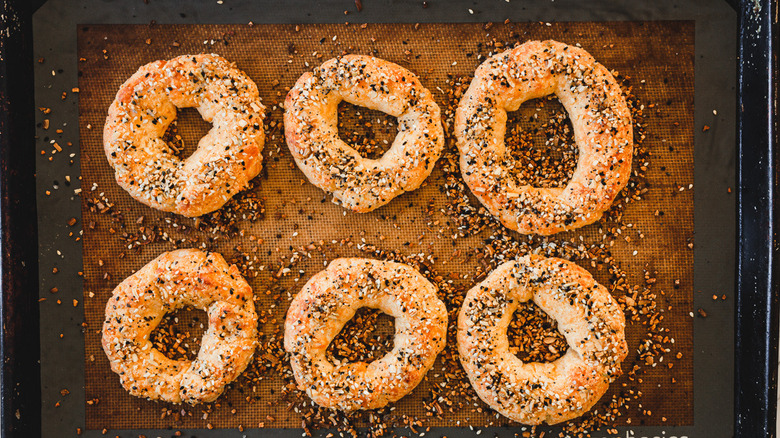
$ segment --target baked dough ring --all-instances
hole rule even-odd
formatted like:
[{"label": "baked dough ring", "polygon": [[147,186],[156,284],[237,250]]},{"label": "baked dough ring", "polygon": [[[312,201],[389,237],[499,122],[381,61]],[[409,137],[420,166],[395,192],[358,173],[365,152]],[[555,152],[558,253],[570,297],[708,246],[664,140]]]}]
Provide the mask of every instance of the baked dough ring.
[{"label": "baked dough ring", "polygon": [[[609,207],[630,176],[633,147],[631,116],[619,86],[610,72],[583,49],[551,40],[542,42],[531,41],[487,59],[477,69],[473,80],[460,102],[456,112],[455,129],[463,178],[474,194],[487,209],[507,227],[521,233],[547,235],[584,226],[596,222]],[[554,92],[569,114],[579,154],[576,170],[565,188],[540,188],[531,186],[522,178],[522,169],[514,168],[512,160],[508,159],[504,140],[508,111],[515,111],[527,100],[546,96]]]},{"label": "baked dough ring", "polygon": [[[512,420],[529,425],[554,424],[580,416],[591,408],[606,391],[610,383],[621,374],[621,361],[626,357],[627,349],[624,332],[625,322],[623,312],[609,292],[595,281],[587,271],[568,261],[532,255],[500,265],[483,281],[468,292],[458,317],[458,346],[461,363],[479,397],[492,408]],[[558,322],[558,329],[566,338],[569,348],[563,356],[552,362],[542,363],[524,363],[509,350],[507,330],[518,304],[531,300]]]},{"label": "baked dough ring", "polygon": [[[305,391],[320,406],[346,411],[380,408],[401,398],[415,388],[434,363],[437,355],[446,346],[447,312],[444,303],[438,299],[435,287],[419,273],[405,264],[357,258],[336,259],[323,271],[313,276],[293,300],[287,314],[285,325],[285,350],[290,353],[292,369],[299,388]],[[360,307],[376,308],[395,318],[394,348],[380,359],[370,363],[331,363],[326,356],[327,347]]]},{"label": "baked dough ring", "polygon": [[[142,67],[122,85],[110,107],[104,131],[104,148],[109,162],[116,172],[116,180],[134,199],[154,208],[191,217],[199,216],[219,209],[233,196],[244,188],[261,171],[264,140],[263,124],[264,110],[255,83],[232,64],[217,55],[183,55],[168,61],[156,61]],[[176,119],[176,109],[195,107],[206,121],[213,124],[212,129],[199,141],[197,150],[185,160],[179,158],[172,147],[162,138],[170,124]]]},{"label": "baked dough ring", "polygon": [[[349,55],[326,61],[312,73],[308,72],[301,76],[286,98],[284,121],[287,144],[298,166],[313,184],[332,194],[342,205],[356,212],[368,212],[388,203],[396,196],[419,187],[431,172],[442,151],[444,139],[439,108],[429,92],[412,72],[396,64],[369,56]],[[339,138],[337,124],[337,107],[342,100],[388,114],[398,119],[397,134],[390,149],[378,160],[365,158]]]},{"label": "baked dough ring", "polygon": [[[122,386],[135,396],[175,403],[185,402],[191,404],[213,401],[223,392],[225,385],[237,378],[250,362],[255,349],[257,329],[257,316],[254,309],[252,290],[234,265],[229,266],[221,255],[193,249],[182,249],[162,254],[119,284],[108,301],[103,329],[102,344],[113,371],[119,375]],[[154,348],[149,337],[164,315],[190,305],[208,313],[208,328],[203,337],[197,358],[193,361],[171,360]]]}]

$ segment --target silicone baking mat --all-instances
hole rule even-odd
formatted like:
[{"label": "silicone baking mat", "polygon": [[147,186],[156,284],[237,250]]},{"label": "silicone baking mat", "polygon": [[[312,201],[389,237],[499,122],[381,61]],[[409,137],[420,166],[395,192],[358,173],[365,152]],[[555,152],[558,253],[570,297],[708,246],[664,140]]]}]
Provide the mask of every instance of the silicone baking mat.
[{"label": "silicone baking mat", "polygon": [[[297,427],[348,420],[312,409],[306,398],[294,390],[280,345],[286,306],[307,279],[338,256],[396,257],[408,260],[436,281],[453,317],[459,298],[502,258],[528,251],[576,259],[613,292],[626,310],[629,354],[620,377],[595,408],[597,417],[619,416],[612,424],[692,425],[693,213],[693,22],[654,21],[648,22],[568,23],[256,25],[80,25],[78,34],[84,271],[86,429],[237,427]],[[442,108],[446,131],[451,107],[477,65],[488,55],[528,40],[549,38],[580,45],[616,74],[635,107],[635,135],[639,143],[633,179],[607,219],[582,229],[545,238],[531,238],[504,230],[489,221],[459,182],[452,142],[424,186],[367,215],[348,212],[307,181],[295,165],[283,139],[283,98],[300,75],[328,59],[346,53],[370,54],[400,64],[417,74]],[[217,53],[234,62],[256,82],[267,110],[264,170],[252,187],[219,213],[192,220],[155,211],[131,199],[116,183],[102,150],[102,131],[107,109],[121,83],[147,62],[200,52]],[[129,396],[111,371],[99,341],[105,304],[116,284],[162,252],[179,247],[201,247],[219,252],[242,270],[256,293],[262,344],[247,372],[214,403],[192,407],[153,402]],[[447,348],[422,384],[392,407],[375,414],[384,420],[424,426],[476,426],[511,424],[476,399],[458,369],[454,338],[450,336]],[[510,120],[520,142],[534,142],[536,153],[518,153],[518,159],[560,169],[563,174],[543,184],[559,184],[569,175],[576,152],[567,145],[565,122],[556,100],[542,99],[525,104]],[[366,109],[343,106],[341,136],[361,144],[364,154],[379,154],[394,132],[392,119]],[[154,339],[174,357],[192,356],[204,321],[196,312],[179,312]],[[547,360],[564,350],[550,322],[530,308],[517,317],[542,327],[532,339],[516,340],[520,353]],[[179,112],[178,132],[171,132],[172,142],[180,140],[186,156],[209,127],[193,110]],[[380,327],[365,343],[388,343],[387,322],[380,317]],[[373,325],[377,315],[366,313],[345,331]],[[371,414],[364,414],[354,422],[377,423]],[[349,345],[349,332],[340,340]]]}]

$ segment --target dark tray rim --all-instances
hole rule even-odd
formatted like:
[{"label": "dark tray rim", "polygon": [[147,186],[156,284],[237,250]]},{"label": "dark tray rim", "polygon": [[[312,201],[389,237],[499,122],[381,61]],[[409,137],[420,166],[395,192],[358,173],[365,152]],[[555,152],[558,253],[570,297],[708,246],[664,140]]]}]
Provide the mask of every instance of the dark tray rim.
[{"label": "dark tray rim", "polygon": [[[772,56],[772,46],[777,44],[777,3],[770,0],[741,0],[735,7],[739,13],[737,140],[737,215],[738,219],[735,369],[735,437],[774,436],[776,416],[778,342],[778,282],[772,283],[778,268],[774,201],[778,190],[775,163],[777,157],[777,94],[772,80],[778,78],[776,61]],[[0,33],[0,170],[0,241],[2,245],[2,289],[0,337],[0,352],[3,358],[0,406],[2,418],[1,437],[40,436],[39,325],[37,297],[38,283],[37,218],[35,198],[35,177],[33,93],[32,14],[44,1],[12,0],[1,5],[6,30]]]},{"label": "dark tray rim", "polygon": [[735,374],[735,437],[775,436],[777,415],[778,329],[778,291],[780,284],[776,279],[778,273],[777,212],[774,206],[778,192],[778,150],[777,91],[775,87],[778,77],[776,48],[778,43],[777,1],[743,1],[739,3],[738,87],[737,178],[737,209],[738,221]]}]

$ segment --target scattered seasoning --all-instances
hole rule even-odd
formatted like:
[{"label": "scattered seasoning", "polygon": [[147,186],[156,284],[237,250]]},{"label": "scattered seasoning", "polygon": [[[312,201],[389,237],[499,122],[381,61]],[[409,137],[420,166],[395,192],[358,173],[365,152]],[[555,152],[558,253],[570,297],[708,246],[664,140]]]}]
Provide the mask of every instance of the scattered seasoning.
[{"label": "scattered seasoning", "polygon": [[[430,381],[417,390],[424,392],[420,417],[398,414],[392,405],[381,410],[345,415],[317,408],[295,385],[282,347],[284,307],[258,308],[262,330],[254,361],[233,386],[250,403],[270,403],[301,416],[303,430],[308,433],[327,427],[356,436],[359,428],[366,427],[371,438],[387,434],[393,426],[407,427],[419,434],[425,434],[427,420],[455,412],[487,416],[486,423],[474,427],[507,424],[505,419],[495,418],[466,382],[453,341],[458,311],[468,285],[475,283],[505,259],[532,252],[574,260],[594,271],[608,273],[609,283],[604,283],[618,299],[630,324],[648,328],[639,343],[637,355],[624,361],[623,387],[603,399],[586,416],[563,425],[566,434],[574,435],[605,426],[608,432],[618,422],[631,423],[632,409],[642,405],[639,385],[645,370],[683,356],[669,351],[674,341],[663,324],[663,293],[654,289],[655,274],[646,268],[644,284],[631,285],[610,251],[610,243],[620,239],[631,228],[623,220],[625,205],[642,199],[647,190],[645,162],[649,162],[649,154],[641,144],[645,137],[643,112],[625,78],[621,78],[634,117],[635,151],[635,170],[628,185],[598,225],[603,231],[601,243],[535,237],[518,240],[469,198],[469,193],[460,177],[450,131],[453,105],[468,85],[469,78],[452,78],[444,92],[449,107],[444,108],[448,150],[440,161],[444,173],[445,219],[434,203],[422,206],[430,230],[456,238],[484,233],[484,247],[458,249],[449,257],[427,254],[419,241],[382,243],[405,251],[389,251],[359,238],[312,242],[273,250],[259,238],[249,239],[254,246],[234,246],[230,259],[246,277],[264,276],[256,292],[283,304],[316,269],[303,268],[306,259],[320,256],[330,261],[344,251],[355,250],[372,257],[405,262],[419,270],[436,285],[450,312],[449,344],[430,374]],[[222,210],[194,220],[166,214],[127,217],[103,194],[93,189],[85,199],[87,229],[107,229],[128,248],[128,254],[136,254],[151,242],[169,248],[196,246],[213,247],[252,228],[245,225],[265,218],[265,203],[253,186],[233,198]],[[511,114],[506,141],[517,161],[534,169],[526,175],[533,184],[561,187],[571,176],[578,157],[567,115],[553,97],[530,102],[539,115],[522,121],[517,113]],[[551,319],[532,303],[519,308],[509,328],[510,348],[525,361],[550,361],[565,353],[567,344]],[[327,350],[332,357],[356,361],[374,360],[392,347],[392,320],[376,311],[363,309],[347,324]],[[387,146],[382,139],[393,139],[397,130],[393,118],[361,108],[354,111],[346,104],[339,107],[339,136],[357,147],[362,156],[380,156]],[[186,310],[166,317],[152,335],[154,345],[171,358],[192,358],[197,351],[202,333],[195,318],[205,318]],[[184,416],[201,417],[207,427],[214,426],[207,420],[215,411],[234,408],[220,407],[221,400],[194,408],[164,407],[160,415],[179,421]],[[438,274],[436,266],[444,257],[451,263],[476,260],[480,266],[468,280]],[[259,388],[275,377],[284,383],[273,397]],[[492,41],[473,53],[496,50],[506,47],[504,42]],[[273,427],[279,415],[274,415],[250,426]],[[276,219],[296,220],[293,214],[271,211]],[[266,126],[266,137],[280,134],[281,122],[276,127]],[[516,123],[533,123],[535,128],[527,132],[517,128]],[[528,428],[521,436],[537,436],[536,428]],[[314,216],[304,208],[297,214],[303,218]],[[289,56],[303,56],[293,48]],[[98,399],[90,399],[87,405],[97,405]],[[650,411],[640,410],[641,415],[652,415]],[[315,205],[320,199],[307,200]]]}]

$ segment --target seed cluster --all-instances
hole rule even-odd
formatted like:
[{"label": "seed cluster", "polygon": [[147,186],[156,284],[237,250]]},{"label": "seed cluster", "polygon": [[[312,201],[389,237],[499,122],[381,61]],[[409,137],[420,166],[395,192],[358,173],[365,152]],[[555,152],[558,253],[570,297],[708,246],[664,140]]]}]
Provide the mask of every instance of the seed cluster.
[{"label": "seed cluster", "polygon": [[396,119],[379,111],[359,107],[343,102],[338,106],[338,119],[339,137],[356,150],[362,157],[377,160],[389,150],[395,137],[397,136]]}]

